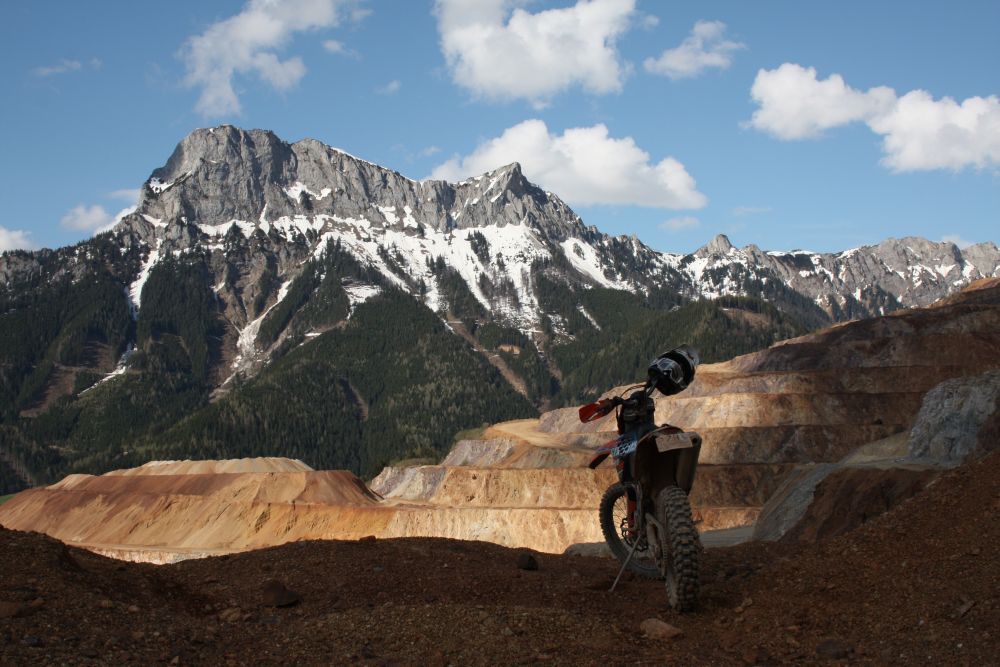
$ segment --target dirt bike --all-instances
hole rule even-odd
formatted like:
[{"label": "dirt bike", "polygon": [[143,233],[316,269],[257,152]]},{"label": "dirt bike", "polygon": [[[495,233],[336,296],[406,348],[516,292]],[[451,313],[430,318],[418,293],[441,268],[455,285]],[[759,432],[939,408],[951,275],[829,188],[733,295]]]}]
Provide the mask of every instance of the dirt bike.
[{"label": "dirt bike", "polygon": [[659,356],[650,366],[646,383],[626,388],[622,395],[588,404],[578,409],[581,422],[591,422],[615,411],[619,436],[597,450],[589,465],[593,470],[611,455],[620,480],[607,489],[600,503],[599,517],[603,534],[612,552],[623,563],[612,589],[613,591],[626,567],[641,576],[664,579],[670,605],[680,612],[692,611],[696,607],[699,591],[699,559],[701,547],[688,499],[694,479],[701,443],[701,437],[667,424],[657,426],[654,421],[654,390],[669,395],[683,391],[693,379],[698,360],[697,352],[685,345]]}]

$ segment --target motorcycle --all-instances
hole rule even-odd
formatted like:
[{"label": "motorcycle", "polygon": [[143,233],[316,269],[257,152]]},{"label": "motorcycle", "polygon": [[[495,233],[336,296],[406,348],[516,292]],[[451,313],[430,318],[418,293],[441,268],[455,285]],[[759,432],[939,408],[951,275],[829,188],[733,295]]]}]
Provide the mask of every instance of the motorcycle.
[{"label": "motorcycle", "polygon": [[644,577],[664,579],[670,606],[681,612],[692,611],[696,607],[700,585],[699,560],[701,546],[688,499],[694,480],[701,443],[701,437],[668,424],[657,426],[654,421],[655,408],[652,394],[658,390],[665,395],[672,395],[684,390],[693,380],[699,354],[685,344],[661,355],[649,365],[646,382],[626,388],[621,395],[597,401],[579,408],[579,420],[587,424],[615,411],[619,437],[598,448],[588,467],[594,469],[611,455],[620,480],[606,490],[600,504],[599,516],[602,532],[612,552],[622,565],[612,587],[612,592],[626,568]]}]

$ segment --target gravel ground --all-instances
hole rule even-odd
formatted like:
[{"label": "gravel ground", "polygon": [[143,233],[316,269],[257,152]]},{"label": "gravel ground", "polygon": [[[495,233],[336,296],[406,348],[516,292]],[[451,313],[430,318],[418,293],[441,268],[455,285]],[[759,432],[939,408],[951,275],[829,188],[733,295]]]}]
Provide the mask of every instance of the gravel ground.
[{"label": "gravel ground", "polygon": [[[531,553],[484,543],[422,538],[415,539],[303,542],[247,553],[158,566],[118,562],[67,547],[45,536],[0,529],[0,663],[7,664],[316,664],[427,665],[568,664],[579,665],[656,664],[1000,664],[1000,455],[943,475],[921,493],[851,533],[815,545],[750,543],[703,552],[702,606],[694,614],[680,615],[668,609],[662,583],[626,577],[613,594],[607,590],[617,570],[612,560]],[[655,618],[683,632],[675,634],[650,620]]]}]

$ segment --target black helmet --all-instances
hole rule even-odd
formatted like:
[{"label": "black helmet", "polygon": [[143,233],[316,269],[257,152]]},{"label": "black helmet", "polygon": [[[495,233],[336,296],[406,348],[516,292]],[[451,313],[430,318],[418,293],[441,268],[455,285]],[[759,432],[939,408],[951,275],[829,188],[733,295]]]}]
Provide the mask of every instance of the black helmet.
[{"label": "black helmet", "polygon": [[648,368],[649,381],[664,395],[672,395],[684,390],[693,381],[695,374],[695,370],[699,362],[699,356],[695,349],[687,345],[682,345],[661,355],[652,362]]}]

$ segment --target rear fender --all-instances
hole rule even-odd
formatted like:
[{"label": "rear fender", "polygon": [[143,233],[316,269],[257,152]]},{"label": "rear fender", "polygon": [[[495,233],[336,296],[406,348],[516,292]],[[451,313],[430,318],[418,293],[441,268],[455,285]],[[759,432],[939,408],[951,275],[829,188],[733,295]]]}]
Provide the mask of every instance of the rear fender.
[{"label": "rear fender", "polygon": [[696,433],[671,433],[665,434],[653,432],[641,441],[637,451],[636,472],[645,488],[650,489],[650,497],[655,497],[660,489],[669,485],[676,485],[689,494],[693,486],[702,440]]}]

